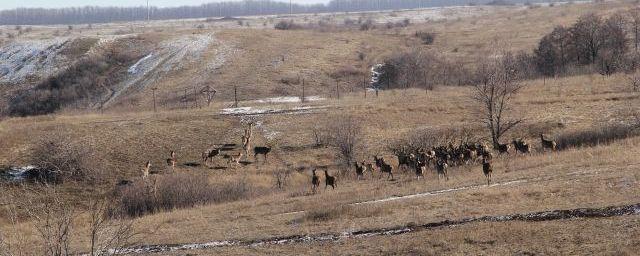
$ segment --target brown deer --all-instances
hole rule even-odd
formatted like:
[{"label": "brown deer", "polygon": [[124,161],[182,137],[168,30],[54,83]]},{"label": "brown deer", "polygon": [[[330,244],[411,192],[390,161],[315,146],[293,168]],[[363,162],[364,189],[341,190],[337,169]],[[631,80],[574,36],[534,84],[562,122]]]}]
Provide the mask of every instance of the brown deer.
[{"label": "brown deer", "polygon": [[332,176],[331,177],[328,173],[328,170],[325,169],[324,171],[325,175],[325,191],[327,187],[330,186],[331,186],[334,190],[337,185],[336,181],[336,177]]},{"label": "brown deer", "polygon": [[315,194],[317,191],[318,186],[319,188],[320,183],[320,179],[318,175],[316,173],[316,169],[313,169],[312,172],[312,192]]},{"label": "brown deer", "polygon": [[267,156],[271,151],[271,149],[273,148],[264,146],[265,147],[255,147],[254,150],[254,158],[257,163],[257,155],[263,155],[264,157],[264,161],[266,164],[267,160]]},{"label": "brown deer", "polygon": [[227,164],[229,165],[227,166],[231,166],[232,163],[235,163],[237,165],[239,164],[243,155],[243,152],[238,152],[238,153],[233,155],[229,155]]},{"label": "brown deer", "polygon": [[253,123],[250,123],[248,129],[247,127],[244,131],[244,135],[242,137],[242,144],[244,152],[247,158],[249,157],[249,149],[251,148],[252,134]]},{"label": "brown deer", "polygon": [[354,163],[356,175],[357,180],[359,180],[363,177],[366,166],[365,165],[363,161],[360,165],[357,161],[355,162]]},{"label": "brown deer", "polygon": [[438,160],[436,164],[436,170],[438,174],[438,179],[439,181],[441,177],[444,177],[448,182],[448,173],[447,175],[448,163],[447,165],[446,161]]},{"label": "brown deer", "polygon": [[516,151],[517,152],[515,153],[520,152],[524,154],[530,154],[531,152],[531,146],[524,140],[519,138],[512,141],[512,143]]},{"label": "brown deer", "polygon": [[492,171],[493,173],[493,168],[490,160],[483,158],[483,172],[485,176],[487,179],[487,186],[489,186],[491,181]]},{"label": "brown deer", "polygon": [[217,148],[213,148],[207,150],[202,153],[202,160],[205,165],[210,161],[212,162],[214,157],[220,154],[221,150]]},{"label": "brown deer", "polygon": [[176,164],[177,163],[176,159],[176,155],[174,151],[171,151],[170,154],[170,159],[169,157],[166,161],[168,166],[169,166],[173,169],[171,170],[175,170]]},{"label": "brown deer", "polygon": [[425,160],[417,160],[416,164],[415,165],[416,178],[419,180],[420,178],[424,178],[424,174],[426,169],[426,165],[427,165]]},{"label": "brown deer", "polygon": [[147,161],[147,162],[141,171],[142,173],[142,177],[145,181],[148,177],[150,172],[151,165],[151,162],[149,161]]},{"label": "brown deer", "polygon": [[540,134],[541,144],[542,144],[543,150],[550,149],[553,151],[556,151],[557,149],[557,144],[555,141],[551,140],[546,140],[543,135],[544,134]]},{"label": "brown deer", "polygon": [[495,149],[501,154],[505,153],[509,154],[509,149],[511,148],[510,144],[504,144],[496,143],[495,145]]}]

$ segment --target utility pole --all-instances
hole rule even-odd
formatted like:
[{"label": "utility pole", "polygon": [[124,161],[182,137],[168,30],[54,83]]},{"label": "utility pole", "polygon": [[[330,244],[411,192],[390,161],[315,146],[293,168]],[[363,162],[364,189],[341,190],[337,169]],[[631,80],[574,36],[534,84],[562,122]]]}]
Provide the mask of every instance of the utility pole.
[{"label": "utility pole", "polygon": [[153,98],[153,106],[154,112],[157,112],[156,103],[156,93],[157,87],[153,87],[155,88],[152,88]]},{"label": "utility pole", "polygon": [[150,9],[149,0],[147,0],[147,22],[151,21],[150,20]]}]

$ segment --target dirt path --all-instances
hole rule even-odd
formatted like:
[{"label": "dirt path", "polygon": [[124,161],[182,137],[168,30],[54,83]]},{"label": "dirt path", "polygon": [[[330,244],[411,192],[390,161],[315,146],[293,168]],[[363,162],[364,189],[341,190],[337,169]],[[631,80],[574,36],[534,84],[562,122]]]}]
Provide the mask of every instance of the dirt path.
[{"label": "dirt path", "polygon": [[466,218],[454,220],[446,220],[408,226],[401,226],[377,229],[367,229],[350,232],[336,233],[303,234],[290,236],[272,237],[256,240],[238,240],[212,241],[204,243],[174,244],[143,245],[110,252],[116,254],[142,254],[189,250],[217,248],[235,246],[256,247],[254,246],[275,245],[331,241],[338,241],[346,239],[351,239],[366,238],[376,236],[383,236],[396,235],[433,229],[437,228],[457,226],[478,222],[494,222],[527,221],[533,222],[583,218],[600,218],[630,215],[640,215],[640,203],[625,205],[596,208],[584,208],[557,210],[494,216],[487,216]]}]

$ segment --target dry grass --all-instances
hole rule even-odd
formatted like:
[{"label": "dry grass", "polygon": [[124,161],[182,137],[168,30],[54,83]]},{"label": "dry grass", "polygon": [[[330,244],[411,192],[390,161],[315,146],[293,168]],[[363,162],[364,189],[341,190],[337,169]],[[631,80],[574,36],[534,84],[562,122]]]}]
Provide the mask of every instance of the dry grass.
[{"label": "dry grass", "polygon": [[[208,108],[151,112],[68,113],[60,115],[8,119],[0,122],[0,165],[29,165],[38,139],[46,134],[70,136],[78,141],[90,141],[97,158],[109,160],[105,170],[109,183],[93,188],[64,184],[60,188],[66,199],[83,204],[83,199],[99,191],[110,191],[119,179],[137,179],[143,163],[152,160],[152,171],[169,178],[171,170],[164,162],[171,150],[177,151],[177,175],[194,175],[217,189],[240,179],[260,193],[244,197],[193,204],[188,207],[139,217],[135,229],[145,238],[136,244],[199,242],[240,238],[247,239],[306,233],[334,232],[420,223],[484,215],[494,215],[565,208],[594,207],[637,202],[640,177],[637,173],[640,138],[629,136],[593,147],[571,148],[555,153],[541,153],[537,137],[540,132],[552,137],[574,131],[585,131],[602,124],[627,120],[638,112],[638,94],[629,92],[625,76],[619,75],[605,78],[587,75],[547,80],[532,80],[514,102],[514,109],[526,119],[524,124],[505,136],[529,138],[535,149],[532,155],[505,156],[495,159],[494,183],[521,182],[485,188],[480,165],[452,168],[450,182],[438,181],[434,172],[428,172],[424,180],[416,181],[412,173],[399,173],[393,182],[365,175],[365,180],[356,181],[351,173],[336,165],[336,149],[316,147],[312,130],[346,114],[359,117],[362,141],[355,155],[358,160],[370,159],[371,155],[387,153],[389,143],[425,130],[443,130],[465,127],[475,130],[482,127],[477,120],[477,106],[469,97],[471,89],[463,87],[440,87],[427,93],[417,89],[383,91],[377,99],[371,92],[365,100],[361,89],[351,93],[347,84],[340,99],[330,98],[335,82],[329,75],[345,64],[361,69],[393,51],[415,46],[414,29],[434,31],[438,36],[433,45],[425,47],[448,52],[460,48],[451,56],[472,56],[486,54],[493,38],[506,34],[514,49],[530,49],[542,34],[556,24],[571,23],[579,14],[597,9],[607,12],[624,6],[615,2],[602,5],[580,5],[524,10],[503,9],[493,18],[465,19],[410,26],[397,33],[381,30],[322,33],[317,31],[225,30],[216,35],[242,50],[215,75],[221,98]],[[488,254],[533,253],[565,254],[634,252],[640,245],[627,239],[609,239],[628,233],[638,233],[635,217],[617,217],[608,219],[574,220],[539,223],[482,223],[399,236],[342,241],[337,243],[251,248],[233,248],[200,252],[204,254],[319,254],[326,253],[349,254],[477,254],[481,249]],[[217,158],[212,166],[197,165],[202,151],[214,144],[239,143],[243,131],[240,123],[249,119],[257,121],[254,146],[273,144],[275,148],[268,163],[253,163],[227,168],[225,159]],[[240,87],[241,107],[270,107],[320,106],[325,108],[314,113],[267,115],[241,118],[219,115],[220,109],[230,106],[229,80]],[[308,103],[263,104],[245,100],[273,95],[274,90],[300,96],[298,85],[281,85],[282,78],[302,71],[308,79],[306,95],[322,95],[328,100]],[[327,165],[331,173],[343,172],[336,190],[322,190],[316,195],[310,195],[310,168]],[[401,195],[472,186],[453,192],[357,206],[349,204]],[[28,219],[16,227],[25,237],[20,241],[35,241],[36,237]],[[80,227],[71,245],[79,251],[86,249],[85,229]],[[283,189],[277,189],[274,174],[286,170],[292,173]],[[187,82],[182,75],[175,75],[163,82],[166,90]],[[513,32],[514,24],[526,24],[526,30]],[[360,62],[356,52],[367,52],[366,62]],[[149,98],[140,101],[148,109]]]}]

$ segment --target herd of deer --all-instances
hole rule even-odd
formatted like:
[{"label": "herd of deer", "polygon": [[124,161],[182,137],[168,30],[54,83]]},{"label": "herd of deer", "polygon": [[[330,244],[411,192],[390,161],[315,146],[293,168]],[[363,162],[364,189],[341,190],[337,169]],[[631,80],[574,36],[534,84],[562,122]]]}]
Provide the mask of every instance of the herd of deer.
[{"label": "herd of deer", "polygon": [[[251,146],[252,138],[252,132],[253,124],[251,123],[244,131],[244,133],[241,138],[242,140],[242,150],[234,154],[222,154],[223,149],[222,147],[214,146],[202,152],[201,157],[202,163],[207,166],[217,156],[222,156],[227,159],[227,165],[231,166],[232,163],[239,164],[243,156],[248,157]],[[272,148],[268,146],[257,146],[253,148],[254,160],[257,162],[259,154],[264,156],[264,162],[267,162],[267,155],[271,152]],[[177,163],[175,151],[170,151],[170,157],[166,161],[167,165],[174,171]],[[151,161],[147,161],[141,171],[142,173],[142,178],[145,179],[149,176],[151,167]]]},{"label": "herd of deer", "polygon": [[[451,143],[447,146],[435,146],[429,149],[422,148],[409,152],[403,149],[396,152],[394,158],[397,158],[396,170],[404,166],[414,169],[417,180],[423,178],[428,167],[432,166],[438,175],[438,179],[449,179],[447,171],[450,166],[456,166],[465,164],[476,163],[480,160],[482,164],[482,169],[487,181],[488,186],[491,182],[493,168],[492,164],[493,154],[487,145],[479,143],[462,143],[456,147]],[[373,175],[375,169],[379,170],[380,174],[379,179],[386,173],[388,178],[393,180],[394,168],[391,157],[381,156],[373,156],[373,162],[362,161],[354,163],[355,171],[358,180],[362,179],[365,173],[369,172]],[[524,139],[518,138],[513,140],[511,144],[504,144],[496,143],[493,148],[500,154],[509,153],[512,144],[517,153],[530,154],[532,149],[530,144]],[[239,164],[243,155],[248,157],[252,135],[252,123],[242,136],[242,151],[232,155],[226,155],[228,166],[232,163]],[[202,156],[202,161],[205,165],[215,157],[221,154],[222,148],[214,147],[203,151]],[[266,163],[267,155],[272,151],[271,147],[265,146],[257,146],[252,149],[256,163],[259,155],[263,155]],[[553,151],[557,150],[557,143],[552,140],[545,139],[544,135],[540,133],[540,139],[543,150],[549,149]],[[336,177],[331,176],[325,168],[325,189],[330,185],[334,190],[336,186]],[[320,180],[315,168],[312,172],[312,190],[315,194],[320,184]],[[166,164],[174,170],[177,162],[176,153],[171,150],[170,157],[166,159]],[[149,175],[152,161],[147,161],[142,170],[142,176],[145,180]]]},{"label": "herd of deer", "polygon": [[[455,146],[451,143],[447,146],[439,146],[428,149],[418,149],[413,152],[409,152],[405,149],[395,152],[394,156],[373,156],[373,162],[362,161],[354,163],[355,171],[358,181],[362,178],[366,172],[370,172],[373,176],[374,166],[380,171],[380,179],[385,172],[388,179],[393,179],[394,168],[393,161],[397,158],[397,164],[396,169],[400,169],[403,166],[414,169],[417,180],[423,178],[429,166],[432,166],[438,175],[438,180],[443,179],[448,180],[448,176],[447,169],[452,166],[481,162],[483,172],[487,180],[487,186],[491,183],[493,168],[492,164],[493,154],[487,145],[477,143],[473,144],[465,143]],[[513,140],[511,144],[504,144],[496,143],[493,148],[500,154],[509,154],[512,143],[517,153],[530,154],[532,151],[531,145],[524,139],[518,138]],[[549,149],[553,151],[557,150],[557,143],[552,140],[545,139],[543,134],[539,134],[543,151]]]}]

